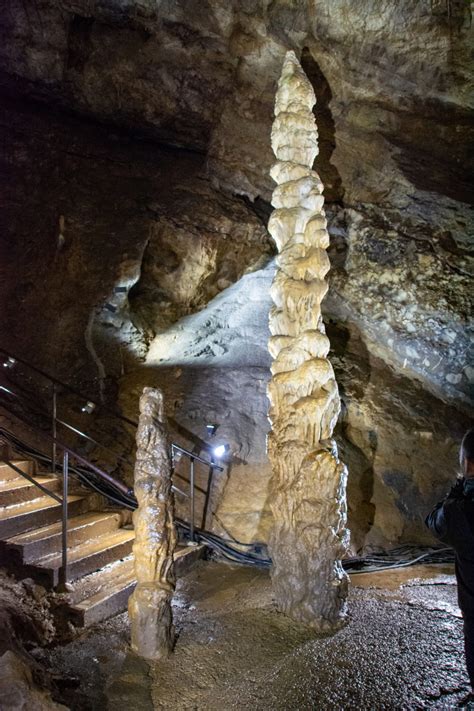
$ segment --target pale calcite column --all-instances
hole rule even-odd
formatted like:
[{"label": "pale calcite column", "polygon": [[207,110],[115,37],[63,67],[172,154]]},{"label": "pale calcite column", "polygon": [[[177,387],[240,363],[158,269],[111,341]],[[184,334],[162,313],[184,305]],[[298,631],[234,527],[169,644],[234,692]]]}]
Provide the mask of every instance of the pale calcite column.
[{"label": "pale calcite column", "polygon": [[128,607],[131,625],[131,644],[134,651],[147,659],[158,659],[168,655],[174,643],[174,631],[172,620],[171,601],[175,586],[173,567],[173,554],[176,544],[173,496],[171,486],[171,465],[161,391],[145,387],[140,400],[140,415],[136,438],[137,447],[134,488],[139,507],[133,514],[135,537],[133,549],[137,585],[129,601]]},{"label": "pale calcite column", "polygon": [[269,548],[273,559],[272,578],[274,594],[279,609],[296,620],[322,631],[337,629],[344,621],[347,578],[340,561],[348,546],[349,536],[346,526],[346,468],[338,459],[336,446],[331,437],[340,409],[340,402],[333,369],[328,359],[329,343],[321,316],[321,302],[329,288],[325,279],[330,266],[326,251],[329,241],[324,210],[323,185],[317,173],[311,169],[318,150],[318,136],[312,108],[316,101],[314,92],[294,53],[290,51],[286,55],[275,101],[275,118],[272,130],[272,147],[277,160],[270,173],[277,185],[272,198],[273,211],[269,223],[269,230],[278,247],[277,270],[271,289],[274,305],[271,310],[269,351],[273,359],[269,388],[271,432],[267,441],[272,471],[270,501],[275,522]]}]

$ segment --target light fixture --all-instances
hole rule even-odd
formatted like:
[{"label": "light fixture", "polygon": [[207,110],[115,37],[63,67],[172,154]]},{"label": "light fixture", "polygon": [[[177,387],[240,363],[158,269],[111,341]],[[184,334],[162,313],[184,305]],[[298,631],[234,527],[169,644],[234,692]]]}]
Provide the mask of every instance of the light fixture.
[{"label": "light fixture", "polygon": [[90,414],[94,411],[96,407],[95,403],[88,401],[81,409],[82,413]]},{"label": "light fixture", "polygon": [[213,449],[213,453],[216,458],[219,459],[223,458],[230,450],[230,448],[229,444],[222,444],[217,446]]},{"label": "light fixture", "polygon": [[8,357],[6,361],[3,362],[3,367],[9,369],[10,369],[16,364],[16,360],[12,357]]},{"label": "light fixture", "polygon": [[215,436],[217,429],[218,426],[215,424],[207,424],[206,426],[206,430],[209,437],[211,437]]}]

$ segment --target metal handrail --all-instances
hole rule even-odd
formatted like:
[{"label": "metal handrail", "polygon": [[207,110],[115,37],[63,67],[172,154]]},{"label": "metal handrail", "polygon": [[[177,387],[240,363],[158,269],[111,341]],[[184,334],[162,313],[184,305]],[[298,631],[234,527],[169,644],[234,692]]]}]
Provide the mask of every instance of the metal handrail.
[{"label": "metal handrail", "polygon": [[[62,508],[62,548],[61,552],[62,562],[59,573],[58,590],[67,591],[67,571],[68,561],[67,548],[68,494],[69,464],[70,455],[113,488],[129,499],[133,504],[134,494],[133,490],[93,463],[57,438],[56,433],[56,423],[59,422],[78,434],[84,436],[95,444],[107,450],[112,451],[92,438],[69,425],[56,417],[56,401],[54,397],[53,404],[53,435],[41,430],[41,435],[51,442],[53,455],[52,461],[55,472],[57,449],[63,450],[62,480],[63,486],[62,499],[33,478],[7,460],[6,464],[49,496],[61,504]],[[174,471],[174,453],[178,452],[188,458],[190,466],[189,483],[189,494],[172,484],[172,490],[178,494],[188,498],[190,510],[189,517],[190,541],[195,542],[195,489],[204,494],[205,498],[204,502],[201,528],[205,529],[213,475],[215,470],[223,471],[223,467],[217,464],[213,460],[209,461],[179,445],[172,443],[171,448],[173,474],[187,482],[188,480]],[[195,461],[201,462],[209,467],[207,490],[202,490],[195,482]],[[24,417],[20,417],[15,411],[0,402],[0,407],[18,421],[38,432],[39,428]],[[0,386],[2,390],[15,397],[19,398],[18,394],[4,386]],[[102,495],[108,497],[107,493],[101,491]],[[92,482],[87,483],[94,488]],[[110,494],[111,499],[116,501]]]},{"label": "metal handrail", "polygon": [[[56,417],[56,421],[77,434],[105,450],[113,454],[119,459],[123,461],[130,466],[134,466],[126,458],[118,454],[108,447],[64,421]],[[184,455],[190,459],[201,462],[207,466],[212,466],[214,471],[223,471],[224,468],[212,461],[207,460],[199,456],[193,452],[173,442],[171,445],[173,460],[173,452],[177,451]],[[55,436],[42,432],[42,435],[54,442],[55,445],[66,448]],[[13,391],[0,385],[0,390],[4,390],[15,397],[19,398],[18,394]],[[95,466],[86,459],[81,460],[93,469]],[[5,409],[19,419],[22,419],[17,414],[5,407]],[[195,488],[201,493],[206,494],[206,491],[195,485]],[[22,421],[26,424],[37,429],[34,425],[26,420]],[[70,452],[80,460],[81,455],[77,455],[71,448]],[[187,482],[188,480],[178,474],[175,475]],[[103,475],[111,477],[105,471]],[[118,480],[112,479],[118,483]],[[98,472],[103,471],[98,469]],[[0,406],[4,407],[1,403]]]},{"label": "metal handrail", "polygon": [[56,495],[56,494],[40,483],[38,482],[31,476],[25,472],[24,472],[12,462],[8,459],[4,458],[0,458],[0,462],[4,463],[12,469],[37,487],[41,490],[48,496],[54,499],[59,503],[62,502],[61,498]]},{"label": "metal handrail", "polygon": [[72,393],[81,399],[92,403],[96,406],[101,408],[106,412],[123,421],[135,427],[137,426],[137,422],[136,422],[98,402],[71,386],[61,381],[55,377],[39,368],[22,358],[8,351],[2,347],[0,347],[0,353],[2,353],[15,361],[17,361],[56,385],[58,385]]},{"label": "metal handrail", "polygon": [[[0,346],[0,352],[14,363],[19,362],[51,383],[52,387],[51,400],[51,458],[53,471],[56,471],[57,447],[57,425],[60,424],[105,451],[113,453],[116,458],[130,467],[134,466],[126,458],[115,452],[86,433],[78,429],[64,420],[60,419],[57,412],[58,386],[72,393],[77,397],[90,403],[116,418],[136,428],[138,423],[125,416],[114,411],[84,394],[22,358]],[[189,496],[190,502],[191,540],[194,540],[194,503],[195,489],[204,494],[204,502],[202,514],[202,528],[205,528],[210,500],[210,490],[213,480],[214,472],[224,470],[215,464],[212,454],[212,447],[191,432],[191,437],[200,449],[210,453],[210,461],[204,459],[197,454],[173,443],[171,448],[172,460],[175,451],[182,453],[189,459],[190,468],[189,473],[189,480],[175,472],[175,476],[189,482],[190,492]],[[203,490],[195,484],[194,464],[196,460],[209,467],[207,489]],[[167,418],[178,432],[183,433],[183,427],[172,418]],[[19,396],[1,385],[0,387],[15,396]],[[176,493],[182,494],[181,490],[176,487]]]},{"label": "metal handrail", "polygon": [[[86,433],[57,417],[57,407],[58,385],[81,399],[91,403],[96,407],[101,408],[110,415],[137,428],[138,423],[98,403],[69,385],[2,347],[0,347],[0,352],[9,359],[13,361],[12,366],[17,361],[50,382],[52,386],[51,413],[51,432],[52,436],[51,447],[51,456],[53,472],[56,468],[57,448],[56,440],[58,423],[104,450],[113,453],[116,458],[132,468],[133,464],[126,459]],[[191,499],[191,508],[190,515],[194,518],[194,488],[205,495],[202,517],[202,527],[205,527],[210,499],[210,490],[215,470],[222,471],[223,469],[215,464],[212,454],[212,447],[195,435],[186,431],[183,427],[172,418],[167,418],[178,432],[192,438],[200,449],[210,453],[210,461],[204,459],[195,452],[186,449],[174,443],[171,450],[173,459],[174,451],[181,452],[189,459],[190,465],[189,480],[175,472],[175,476],[189,483],[190,487],[192,479],[193,489]],[[194,484],[194,461],[198,461],[209,467],[207,491]],[[15,396],[19,395],[1,386],[0,387]],[[177,489],[176,493],[181,494],[181,490]]]},{"label": "metal handrail", "polygon": [[67,592],[67,582],[68,576],[67,572],[68,566],[67,544],[68,534],[68,500],[69,466],[69,455],[67,451],[63,451],[63,458],[62,497],[61,498],[38,482],[32,477],[8,460],[3,458],[0,461],[4,463],[59,503],[62,509],[61,524],[61,566],[59,570],[57,590],[60,592]]},{"label": "metal handrail", "polygon": [[[75,395],[82,400],[91,403],[96,407],[101,409],[108,414],[136,428],[139,422],[133,420],[98,402],[92,398],[41,369],[22,358],[0,346],[0,353],[24,365],[28,368],[37,373],[53,384],[53,427],[56,414],[56,403],[57,391],[56,386],[58,385]],[[187,433],[192,435],[192,439],[197,442],[200,448],[208,452],[212,453],[212,447],[193,433]],[[172,418],[168,416],[168,420],[180,433],[184,429],[182,425]]]},{"label": "metal handrail", "polygon": [[[133,490],[88,460],[73,449],[48,433],[41,431],[41,435],[51,442],[53,441],[61,450],[66,452],[85,466],[91,469],[94,473],[128,497],[133,496]],[[21,417],[10,408],[0,402],[0,406],[12,416],[21,422],[34,430],[38,431],[38,428],[26,418]]]},{"label": "metal handrail", "polygon": [[133,467],[133,464],[124,456],[120,455],[109,447],[99,442],[88,434],[83,432],[60,418],[56,418],[56,421],[71,431],[96,445],[97,446],[114,455],[115,457],[129,466]]}]

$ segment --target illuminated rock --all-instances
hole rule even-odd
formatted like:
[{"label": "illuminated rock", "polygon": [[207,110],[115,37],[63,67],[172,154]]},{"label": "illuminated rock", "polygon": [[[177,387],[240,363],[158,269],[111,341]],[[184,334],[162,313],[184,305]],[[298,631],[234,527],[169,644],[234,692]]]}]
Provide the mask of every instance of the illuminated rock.
[{"label": "illuminated rock", "polygon": [[131,627],[131,644],[134,651],[147,659],[157,659],[167,656],[173,647],[174,631],[172,620],[171,601],[175,586],[173,570],[173,553],[176,546],[176,536],[174,524],[174,508],[171,484],[171,467],[161,391],[145,387],[140,400],[140,415],[136,438],[137,447],[135,471],[135,493],[139,508],[132,514],[135,530],[134,554],[137,585],[128,605]]},{"label": "illuminated rock", "polygon": [[278,161],[270,173],[277,184],[271,202],[275,208],[268,226],[278,248],[277,271],[271,289],[271,296],[275,306],[270,313],[270,332],[269,350],[273,358],[272,377],[268,389],[272,430],[268,439],[269,456],[272,464],[271,501],[274,523],[270,545],[273,562],[272,577],[275,598],[279,609],[299,621],[321,631],[335,629],[344,622],[347,590],[347,577],[342,568],[341,559],[348,545],[349,535],[346,526],[346,467],[340,462],[332,435],[340,409],[338,389],[331,364],[327,358],[329,345],[321,315],[321,302],[329,288],[325,279],[330,266],[326,251],[329,242],[323,206],[322,182],[311,166],[318,151],[317,131],[312,111],[316,99],[312,88],[293,52],[287,52],[275,101],[275,120],[272,131],[272,146]]}]

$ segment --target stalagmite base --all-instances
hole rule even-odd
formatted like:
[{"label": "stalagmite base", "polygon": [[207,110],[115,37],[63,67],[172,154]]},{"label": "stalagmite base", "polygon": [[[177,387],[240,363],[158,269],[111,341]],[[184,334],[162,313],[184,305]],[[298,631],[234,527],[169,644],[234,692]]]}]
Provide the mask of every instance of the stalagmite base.
[{"label": "stalagmite base", "polygon": [[145,387],[140,400],[140,418],[136,436],[137,448],[135,471],[135,494],[139,505],[133,516],[136,537],[133,548],[137,586],[129,601],[129,613],[131,625],[131,644],[134,651],[147,659],[157,659],[167,656],[173,647],[174,631],[172,622],[171,601],[175,585],[173,570],[173,554],[176,544],[176,537],[173,518],[174,512],[171,484],[171,465],[163,409],[163,399],[160,391]]},{"label": "stalagmite base", "polygon": [[274,594],[279,609],[299,621],[321,631],[336,629],[344,622],[347,579],[340,561],[348,545],[345,493],[347,470],[338,458],[335,444],[331,437],[340,409],[338,390],[332,367],[327,358],[329,345],[321,315],[321,302],[328,288],[325,278],[330,266],[326,251],[329,241],[323,205],[322,182],[312,166],[318,151],[318,136],[312,110],[316,100],[313,89],[293,52],[287,52],[275,101],[275,119],[272,131],[272,148],[278,161],[270,172],[277,185],[272,198],[274,209],[268,226],[278,248],[277,270],[271,290],[274,306],[271,311],[269,350],[273,358],[272,375],[268,390],[272,430],[268,441],[269,455],[272,465],[271,497],[274,525],[270,546],[273,561],[272,578]]}]

